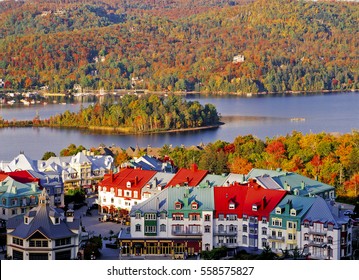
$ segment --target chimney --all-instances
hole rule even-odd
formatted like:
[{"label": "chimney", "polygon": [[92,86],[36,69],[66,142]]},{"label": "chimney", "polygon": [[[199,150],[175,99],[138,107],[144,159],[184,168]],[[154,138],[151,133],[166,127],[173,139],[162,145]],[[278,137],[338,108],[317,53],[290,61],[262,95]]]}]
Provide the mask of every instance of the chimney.
[{"label": "chimney", "polygon": [[301,190],[304,190],[306,186],[305,182],[303,180],[301,183]]},{"label": "chimney", "polygon": [[198,167],[195,163],[193,164],[192,165],[192,170],[193,172],[197,172],[198,171]]},{"label": "chimney", "polygon": [[264,209],[267,205],[267,200],[265,195],[262,199],[262,204]]}]

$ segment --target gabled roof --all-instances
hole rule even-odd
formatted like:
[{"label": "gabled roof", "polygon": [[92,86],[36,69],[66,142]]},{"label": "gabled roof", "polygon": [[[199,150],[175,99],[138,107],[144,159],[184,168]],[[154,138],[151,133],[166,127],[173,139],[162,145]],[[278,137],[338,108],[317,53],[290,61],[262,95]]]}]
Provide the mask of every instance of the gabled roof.
[{"label": "gabled roof", "polygon": [[[291,195],[286,195],[275,208],[280,207],[282,210],[282,216],[290,217],[290,210],[295,208],[296,212],[296,216],[295,217],[302,219],[311,207],[315,201],[316,198],[312,197],[306,197]],[[279,215],[275,213],[276,209],[272,209],[271,215]]]},{"label": "gabled roof", "polygon": [[[288,192],[281,190],[275,190],[265,189],[261,187],[255,182],[249,182],[249,184],[245,200],[244,202],[243,213],[249,216],[256,216],[261,220],[263,216],[269,218],[270,213],[284,197]],[[255,204],[255,208],[253,207]]]},{"label": "gabled roof", "polygon": [[20,154],[12,160],[5,168],[4,171],[9,172],[15,171],[18,170],[38,170],[37,167],[37,162],[28,157],[24,154]]},{"label": "gabled roof", "polygon": [[[57,211],[48,205],[44,206],[39,206],[32,209],[28,215],[33,216],[33,220],[28,224],[24,224],[24,216],[22,215],[9,219],[7,226],[8,229],[14,228],[14,231],[10,233],[12,236],[16,236],[23,239],[29,238],[32,235],[37,231],[44,235],[50,239],[55,239],[69,237],[75,235],[71,230],[71,228],[75,228],[79,226],[81,221],[75,220],[71,223],[66,222],[62,219],[58,225],[53,224],[50,218],[50,211]],[[56,217],[61,217],[60,213],[56,213]]]},{"label": "gabled roof", "polygon": [[261,176],[268,175],[271,177],[276,176],[285,175],[288,173],[286,172],[285,172],[280,169],[275,170],[271,170],[263,169],[254,168],[247,174],[246,178],[247,182],[249,179],[253,179],[257,177],[257,176]]},{"label": "gabled roof", "polygon": [[[196,202],[198,205],[197,211],[214,211],[214,201],[213,188],[207,187],[169,187],[168,190],[168,211],[171,215],[172,212],[193,212],[192,203]],[[181,210],[175,209],[175,203],[179,201],[182,205]]]},{"label": "gabled roof", "polygon": [[256,181],[263,187],[267,189],[278,190],[283,190],[282,186],[276,182],[273,178],[266,174],[264,175],[255,177]]},{"label": "gabled roof", "polygon": [[350,218],[344,215],[343,211],[340,211],[340,206],[335,203],[336,202],[330,201],[326,201],[320,197],[315,197],[315,201],[310,209],[305,216],[303,221],[314,222],[319,222],[325,224],[331,223],[334,227],[338,229],[344,224],[348,223]]},{"label": "gabled roof", "polygon": [[181,168],[167,185],[166,187],[173,186],[178,186],[176,185],[182,186],[186,185],[191,186],[198,186],[199,184],[207,174],[209,172],[206,170],[198,170],[197,164],[193,164],[191,169]]},{"label": "gabled roof", "polygon": [[228,176],[229,175],[222,174],[224,175],[207,174],[199,184],[199,186],[208,186],[212,187],[217,186],[223,186],[227,180]]},{"label": "gabled roof", "polygon": [[168,189],[164,189],[164,190],[142,202],[136,205],[133,205],[131,209],[130,216],[135,216],[136,212],[145,213],[153,212],[151,213],[157,212],[168,211]]},{"label": "gabled roof", "polygon": [[25,170],[21,170],[21,171],[8,172],[7,174],[15,180],[22,183],[37,182],[39,182],[39,179],[33,176],[29,171]]},{"label": "gabled roof", "polygon": [[149,180],[149,181],[142,190],[142,192],[157,193],[164,188],[167,184],[167,183],[176,175],[172,173],[158,172]]},{"label": "gabled roof", "polygon": [[[41,192],[37,183],[33,183],[29,184],[21,183],[8,176],[7,178],[0,182],[0,193],[2,198],[12,198],[26,196],[33,195],[37,195]],[[31,184],[33,184],[35,188],[32,188]]]},{"label": "gabled roof", "polygon": [[[226,215],[229,214],[237,214],[238,218],[242,217],[243,213],[243,208],[248,188],[247,186],[236,184],[232,184],[234,185],[213,188],[214,190],[215,215],[216,219],[220,213]],[[234,204],[234,209],[230,209],[230,204]]]},{"label": "gabled roof", "polygon": [[226,185],[229,185],[237,183],[242,184],[240,183],[244,183],[248,180],[245,179],[245,175],[239,174],[230,173],[227,178]]},{"label": "gabled roof", "polygon": [[127,181],[132,183],[131,189],[142,189],[150,180],[156,173],[156,171],[152,171],[136,169],[125,168],[114,174],[112,173],[106,174],[103,180],[98,184],[101,186],[120,188],[127,188]]},{"label": "gabled roof", "polygon": [[334,190],[334,187],[306,177],[295,173],[290,172],[285,174],[273,177],[273,178],[278,184],[282,186],[283,189],[289,189],[289,187],[291,191],[297,190],[298,194],[302,196],[312,196],[318,193],[322,193],[322,192]]}]

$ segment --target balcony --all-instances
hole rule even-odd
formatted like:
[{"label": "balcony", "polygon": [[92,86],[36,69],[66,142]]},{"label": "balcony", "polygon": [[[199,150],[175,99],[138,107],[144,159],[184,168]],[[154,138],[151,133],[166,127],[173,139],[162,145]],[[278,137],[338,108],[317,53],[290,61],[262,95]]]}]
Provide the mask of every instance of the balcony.
[{"label": "balcony", "polygon": [[318,235],[325,236],[328,234],[326,232],[314,230],[315,229],[310,229],[308,233],[314,235]]},{"label": "balcony", "polygon": [[237,231],[233,231],[217,230],[219,231],[215,231],[214,234],[216,236],[235,236],[237,235]]},{"label": "balcony", "polygon": [[323,242],[316,241],[312,240],[309,240],[308,246],[323,248],[327,247],[327,243]]},{"label": "balcony", "polygon": [[172,230],[172,235],[177,236],[200,236],[202,235],[201,231],[182,230]]},{"label": "balcony", "polygon": [[271,241],[284,242],[284,237],[273,236],[269,236],[268,239],[269,240]]}]

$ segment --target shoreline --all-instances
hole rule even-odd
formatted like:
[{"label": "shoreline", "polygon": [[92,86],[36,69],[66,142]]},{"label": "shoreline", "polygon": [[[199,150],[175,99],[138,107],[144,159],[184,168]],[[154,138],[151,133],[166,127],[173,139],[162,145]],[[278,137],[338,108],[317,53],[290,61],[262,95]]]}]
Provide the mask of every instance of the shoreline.
[{"label": "shoreline", "polygon": [[178,129],[162,130],[150,131],[138,132],[126,130],[129,128],[102,127],[77,127],[55,126],[45,126],[28,124],[22,125],[13,125],[1,126],[0,124],[0,129],[7,128],[14,128],[12,129],[21,128],[41,128],[60,129],[79,130],[83,132],[97,132],[96,134],[104,134],[127,135],[146,135],[155,134],[174,133],[178,133],[194,131],[205,130],[216,129],[225,124],[225,123],[221,122],[217,124],[199,127],[188,128]]}]

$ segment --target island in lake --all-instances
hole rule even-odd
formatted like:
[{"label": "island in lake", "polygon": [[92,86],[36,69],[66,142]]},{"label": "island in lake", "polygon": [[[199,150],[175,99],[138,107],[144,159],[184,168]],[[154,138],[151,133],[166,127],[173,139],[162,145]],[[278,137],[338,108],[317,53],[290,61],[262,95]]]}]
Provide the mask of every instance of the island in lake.
[{"label": "island in lake", "polygon": [[18,121],[0,120],[0,127],[47,127],[72,128],[107,131],[113,133],[130,133],[134,134],[141,133],[171,132],[212,128],[218,127],[221,124],[219,115],[214,105],[210,104],[203,105],[196,101],[187,101],[182,97],[174,95],[165,96],[153,95],[125,95],[114,103],[106,102],[102,104],[98,103],[91,105],[86,108],[81,107],[79,112],[71,112],[67,110],[63,113],[42,120],[39,116],[35,116],[32,120]]}]

